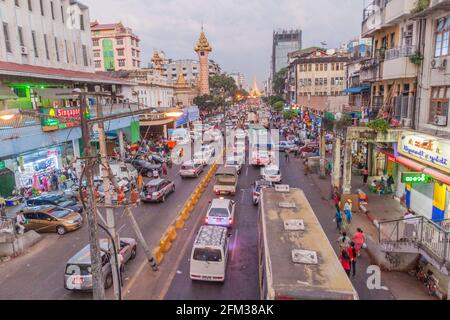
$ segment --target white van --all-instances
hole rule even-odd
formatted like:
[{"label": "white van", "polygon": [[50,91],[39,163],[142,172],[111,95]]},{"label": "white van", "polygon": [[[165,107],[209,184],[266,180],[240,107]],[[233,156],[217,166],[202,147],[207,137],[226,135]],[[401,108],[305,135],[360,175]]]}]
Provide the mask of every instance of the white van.
[{"label": "white van", "polygon": [[219,282],[224,282],[228,257],[228,249],[229,235],[226,227],[216,226],[207,226],[209,225],[201,227],[195,239],[191,255],[190,264],[190,279],[193,280]]}]

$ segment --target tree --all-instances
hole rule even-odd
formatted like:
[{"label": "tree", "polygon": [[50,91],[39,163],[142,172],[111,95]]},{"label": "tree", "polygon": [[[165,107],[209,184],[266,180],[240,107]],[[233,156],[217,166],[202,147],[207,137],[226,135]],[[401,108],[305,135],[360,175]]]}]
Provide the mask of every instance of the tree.
[{"label": "tree", "polygon": [[275,95],[277,96],[270,96],[268,99],[268,103],[272,106],[274,106],[275,103],[279,101],[285,102],[285,101],[281,96]]},{"label": "tree", "polygon": [[274,103],[273,107],[275,111],[280,112],[282,112],[284,108],[284,104],[285,105],[283,101],[276,101],[278,102]]},{"label": "tree", "polygon": [[233,78],[230,77],[226,75],[216,75],[209,77],[209,79],[210,89],[213,95],[220,95],[223,93],[226,97],[230,97],[234,95],[238,88]]},{"label": "tree", "polygon": [[275,73],[273,81],[273,89],[276,94],[280,96],[282,96],[284,93],[286,80],[288,72],[288,70],[287,68],[283,68],[276,73]]},{"label": "tree", "polygon": [[297,115],[297,113],[293,110],[292,109],[284,111],[283,115],[284,119],[289,120],[290,120],[296,117]]},{"label": "tree", "polygon": [[203,96],[198,96],[193,99],[194,104],[198,106],[201,112],[211,112],[214,108],[214,96],[210,95],[201,95]]}]

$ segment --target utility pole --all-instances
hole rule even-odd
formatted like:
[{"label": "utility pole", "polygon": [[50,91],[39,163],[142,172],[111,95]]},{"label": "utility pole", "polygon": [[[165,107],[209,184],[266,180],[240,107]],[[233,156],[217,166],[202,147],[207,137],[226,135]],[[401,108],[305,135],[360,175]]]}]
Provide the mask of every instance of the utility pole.
[{"label": "utility pole", "polygon": [[[110,191],[112,187],[109,178],[109,167],[106,144],[106,137],[104,127],[104,122],[100,121],[98,124],[99,137],[100,153],[103,182],[103,186],[105,195],[106,219],[108,231],[109,231],[115,244],[115,248],[117,248],[119,243],[115,223],[114,210],[112,207],[112,199]],[[119,259],[117,250],[111,256],[111,262],[114,287],[114,292],[116,300],[120,300],[120,276],[117,271],[118,268],[115,268]],[[103,112],[99,97],[96,97],[97,113],[97,117],[101,119],[103,116]],[[114,250],[113,244],[109,243],[108,249]],[[111,238],[107,241],[111,242]]]},{"label": "utility pole", "polygon": [[320,177],[323,178],[326,176],[325,171],[326,153],[326,141],[323,127],[323,123],[321,123],[320,134]]},{"label": "utility pole", "polygon": [[97,212],[96,205],[96,201],[94,193],[93,172],[93,167],[96,161],[93,154],[92,147],[90,142],[91,138],[89,127],[85,117],[87,108],[86,101],[86,94],[79,93],[80,107],[80,120],[82,135],[82,139],[84,151],[85,166],[84,170],[87,183],[88,195],[86,210],[86,215],[89,227],[89,232],[90,250],[92,275],[93,295],[93,300],[105,300],[104,280],[103,277],[101,255],[100,246],[98,238]]}]

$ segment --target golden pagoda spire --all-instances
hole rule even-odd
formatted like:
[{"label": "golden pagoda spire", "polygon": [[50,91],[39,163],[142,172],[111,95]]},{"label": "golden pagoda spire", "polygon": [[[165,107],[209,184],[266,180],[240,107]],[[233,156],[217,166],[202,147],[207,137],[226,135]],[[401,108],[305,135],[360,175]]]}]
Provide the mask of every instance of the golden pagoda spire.
[{"label": "golden pagoda spire", "polygon": [[209,44],[209,43],[203,30],[203,25],[202,27],[202,31],[201,31],[199,39],[195,48],[194,47],[195,52],[205,51],[210,52],[213,50]]},{"label": "golden pagoda spire", "polygon": [[187,82],[185,78],[183,73],[181,72],[180,72],[177,79],[176,84],[180,86],[183,86],[187,84]]}]

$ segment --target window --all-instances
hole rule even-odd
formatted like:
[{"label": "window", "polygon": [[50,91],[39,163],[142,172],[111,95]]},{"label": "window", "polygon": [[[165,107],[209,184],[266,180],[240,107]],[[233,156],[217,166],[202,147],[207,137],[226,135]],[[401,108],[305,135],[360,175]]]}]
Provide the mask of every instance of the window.
[{"label": "window", "polygon": [[95,68],[101,68],[101,61],[100,60],[96,60],[95,63]]},{"label": "window", "polygon": [[118,49],[117,52],[118,56],[124,56],[124,49]]},{"label": "window", "polygon": [[331,79],[331,85],[335,85],[335,79],[333,76]]},{"label": "window", "polygon": [[437,57],[449,55],[450,28],[450,15],[449,17],[438,19],[436,24],[435,37],[435,57]]},{"label": "window", "polygon": [[88,66],[88,61],[87,50],[86,45],[82,45],[82,49],[83,61],[84,66]]},{"label": "window", "polygon": [[3,29],[5,41],[5,47],[7,51],[7,52],[12,53],[10,41],[8,28],[8,24],[7,23],[3,23]]},{"label": "window", "polygon": [[331,70],[334,71],[335,69],[335,64],[333,63],[331,63]]},{"label": "window", "polygon": [[47,35],[45,33],[44,36],[44,43],[45,47],[46,57],[48,60],[50,59],[48,47]]},{"label": "window", "polygon": [[84,23],[84,18],[83,14],[80,14],[80,28],[81,30],[85,30]]},{"label": "window", "polygon": [[36,39],[36,35],[35,31],[32,31],[32,36],[33,48],[35,57],[38,58],[39,56],[38,52]]},{"label": "window", "polygon": [[125,59],[119,59],[118,62],[118,66],[121,67],[125,67]]},{"label": "window", "polygon": [[136,67],[136,62],[133,58],[133,67]]},{"label": "window", "polygon": [[138,60],[136,63],[138,68],[140,68],[140,62]]},{"label": "window", "polygon": [[44,9],[43,0],[40,0],[40,7],[41,15],[44,16]]},{"label": "window", "polygon": [[308,71],[312,71],[312,64],[309,64],[308,67]]},{"label": "window", "polygon": [[317,78],[315,78],[315,84],[317,87],[319,83],[319,79]]},{"label": "window", "polygon": [[32,7],[31,0],[26,1],[28,2],[28,7],[29,11],[32,11]]},{"label": "window", "polygon": [[99,40],[97,39],[93,39],[93,46],[99,46]]},{"label": "window", "polygon": [[18,29],[19,40],[20,46],[24,46],[24,42],[22,30],[22,27],[19,26]]},{"label": "window", "polygon": [[135,43],[135,41],[132,37],[131,39],[131,45],[134,45]]},{"label": "window", "polygon": [[123,39],[121,38],[116,40],[118,46],[119,45],[123,45]]},{"label": "window", "polygon": [[323,68],[323,64],[320,64],[320,71],[323,71],[324,67]]},{"label": "window", "polygon": [[60,59],[58,47],[58,42],[56,36],[54,40],[55,44],[55,48],[56,56],[57,61],[60,61]]},{"label": "window", "polygon": [[51,15],[53,20],[55,20],[54,10],[54,6],[53,1],[50,1]]},{"label": "window", "polygon": [[327,71],[328,67],[328,64],[324,64],[324,71]]},{"label": "window", "polygon": [[132,56],[135,57],[135,49],[132,49]]},{"label": "window", "polygon": [[75,64],[78,64],[77,53],[77,48],[75,42],[73,44],[74,52]]},{"label": "window", "polygon": [[395,33],[391,33],[390,38],[390,48],[394,48],[395,46]]},{"label": "window", "polygon": [[315,71],[319,71],[319,65],[317,64],[315,64]]},{"label": "window", "polygon": [[450,86],[444,86],[440,87],[431,87],[431,99],[430,103],[429,122],[434,124],[436,120],[435,117],[439,116],[443,116],[448,117],[448,111],[450,96]]},{"label": "window", "polygon": [[67,40],[64,40],[65,46],[66,62],[69,63],[69,58],[68,49]]},{"label": "window", "polygon": [[139,58],[140,56],[140,52],[136,50],[136,57]]},{"label": "window", "polygon": [[64,8],[61,4],[61,15],[62,23],[65,23],[64,12]]},{"label": "window", "polygon": [[327,78],[322,79],[324,80],[324,85],[327,86]]},{"label": "window", "polygon": [[100,51],[96,50],[98,51],[94,51],[94,57],[96,57],[96,58],[100,57]]}]

